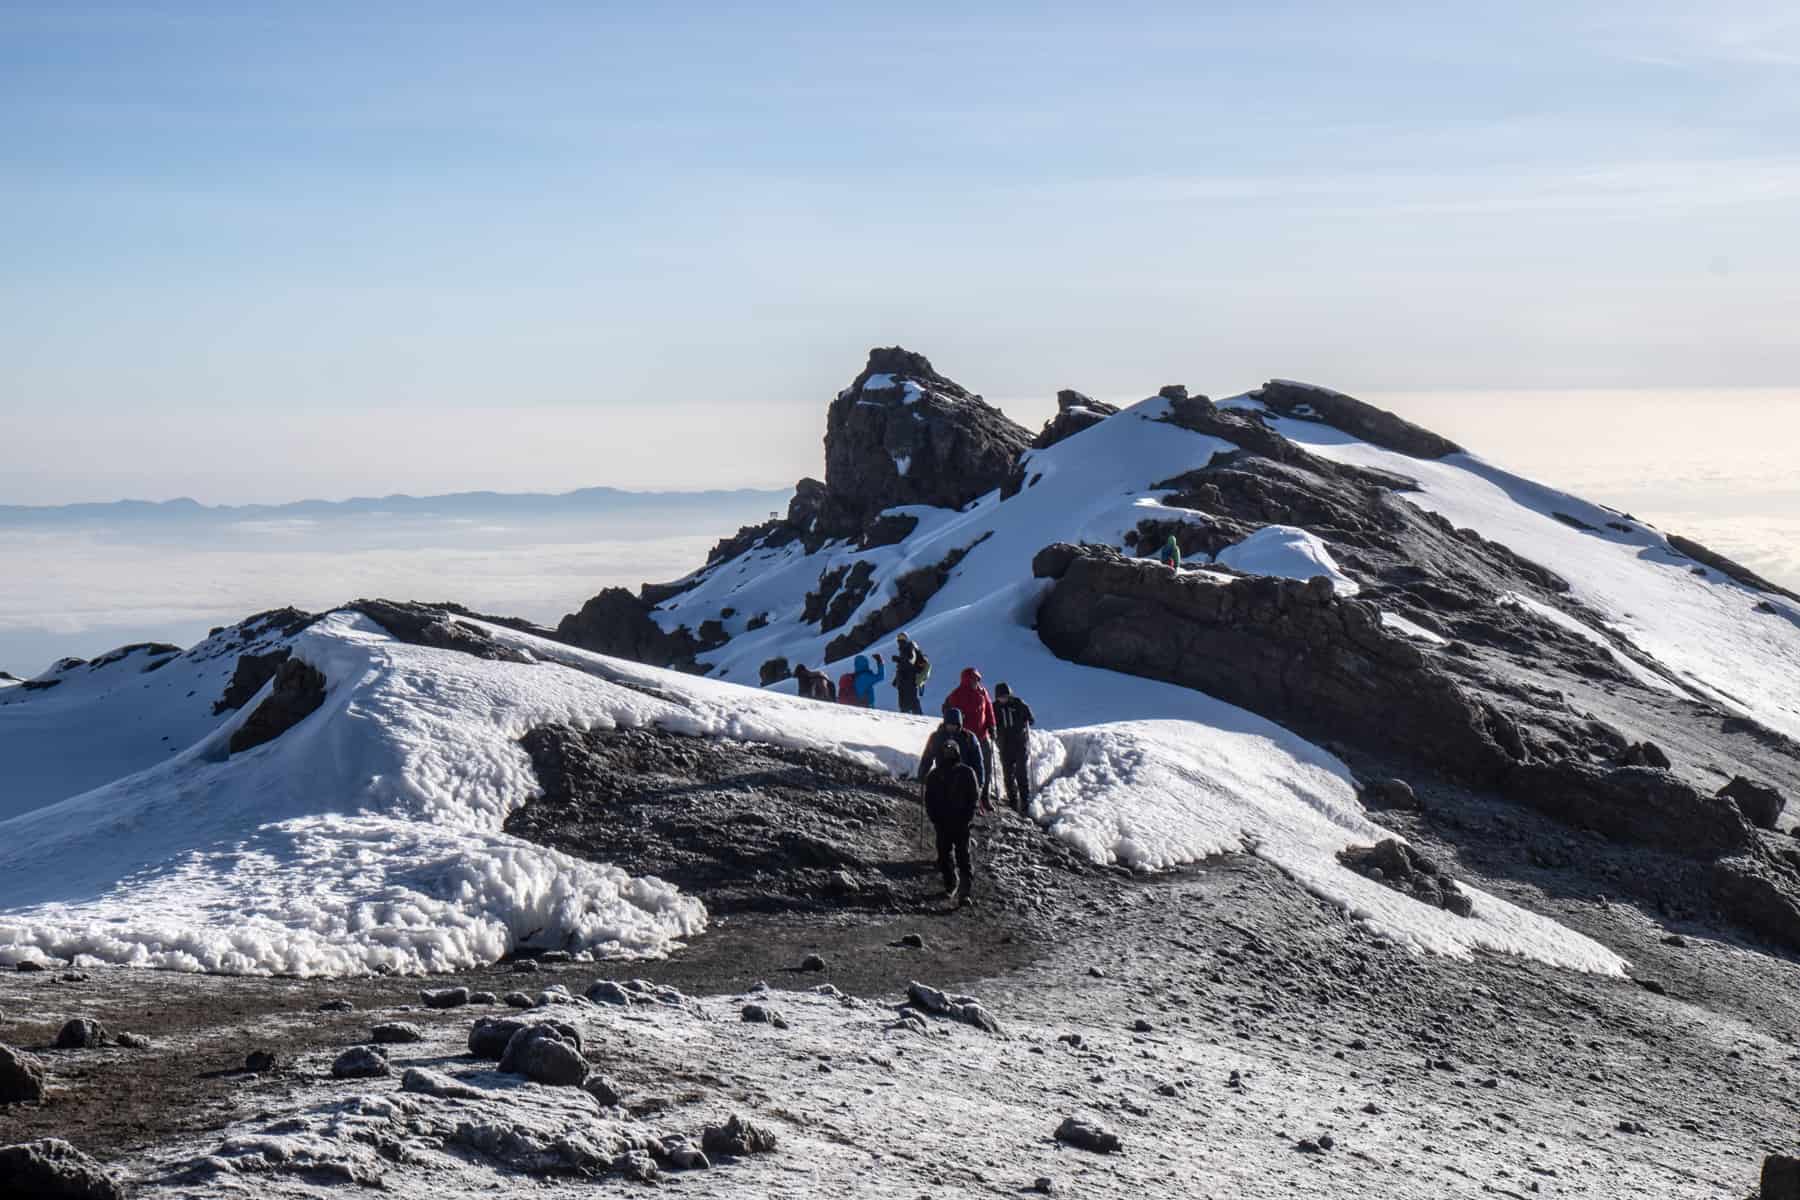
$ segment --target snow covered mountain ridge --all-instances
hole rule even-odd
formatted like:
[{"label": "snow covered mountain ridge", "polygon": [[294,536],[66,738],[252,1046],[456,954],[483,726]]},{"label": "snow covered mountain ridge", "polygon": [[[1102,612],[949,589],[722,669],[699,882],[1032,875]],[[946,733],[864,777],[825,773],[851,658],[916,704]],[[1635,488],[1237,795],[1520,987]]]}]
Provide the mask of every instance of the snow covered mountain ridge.
[{"label": "snow covered mountain ridge", "polygon": [[[462,969],[529,947],[591,956],[660,954],[705,929],[706,910],[667,879],[573,858],[506,831],[507,819],[542,790],[522,741],[543,728],[660,730],[826,751],[896,776],[909,773],[933,721],[794,698],[791,669],[891,651],[905,628],[934,660],[928,713],[965,664],[1012,684],[1035,708],[1032,818],[1092,861],[1156,871],[1227,852],[1253,852],[1399,943],[1454,956],[1486,949],[1612,975],[1630,966],[1597,942],[1478,889],[1396,878],[1358,852],[1392,836],[1369,813],[1454,792],[1529,807],[1652,857],[1655,868],[1609,886],[1706,911],[1771,940],[1800,949],[1800,857],[1785,832],[1780,796],[1800,785],[1800,602],[1744,571],[1622,515],[1509,475],[1429,432],[1335,392],[1282,381],[1218,403],[1172,386],[1121,412],[1068,391],[1053,422],[1034,437],[914,352],[882,349],[828,408],[824,481],[802,480],[786,516],[722,541],[702,567],[675,583],[602,593],[553,632],[455,610],[364,602],[324,615],[270,613],[185,650],[154,645],[58,668],[0,692],[0,962],[87,959],[186,969],[301,975]],[[1188,563],[1179,574],[1142,556],[1173,533]]]}]

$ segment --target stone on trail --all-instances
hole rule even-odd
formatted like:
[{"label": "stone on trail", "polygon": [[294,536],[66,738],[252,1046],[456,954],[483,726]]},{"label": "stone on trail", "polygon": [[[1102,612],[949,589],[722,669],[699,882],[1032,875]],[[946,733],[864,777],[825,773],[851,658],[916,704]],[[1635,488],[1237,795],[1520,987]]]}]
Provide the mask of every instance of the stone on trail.
[{"label": "stone on trail", "polygon": [[503,1056],[512,1037],[526,1025],[525,1021],[494,1017],[483,1017],[477,1019],[471,1028],[467,1043],[468,1051],[472,1056],[483,1059],[498,1060]]},{"label": "stone on trail", "polygon": [[402,1076],[401,1087],[403,1091],[454,1099],[482,1099],[486,1094],[482,1090],[454,1079],[442,1073],[422,1068],[408,1068]]},{"label": "stone on trail", "polygon": [[605,1003],[628,1007],[636,997],[635,993],[614,980],[599,980],[590,986],[586,994],[587,999],[596,1003]]},{"label": "stone on trail", "polygon": [[273,1070],[276,1064],[276,1056],[272,1052],[265,1050],[254,1050],[247,1054],[244,1061],[244,1070],[251,1073],[260,1074]]},{"label": "stone on trail", "polygon": [[803,972],[821,972],[827,970],[827,965],[824,959],[818,954],[808,954],[801,962],[798,969]]},{"label": "stone on trail", "polygon": [[1072,1116],[1064,1119],[1055,1131],[1054,1136],[1057,1141],[1095,1153],[1113,1153],[1122,1150],[1122,1142],[1119,1136],[1095,1122],[1091,1122]]},{"label": "stone on trail", "polygon": [[62,1139],[50,1138],[0,1148],[0,1195],[38,1200],[123,1200],[125,1193],[120,1184],[95,1160]]},{"label": "stone on trail", "polygon": [[479,1005],[493,1005],[499,1003],[497,995],[490,991],[478,991],[471,994],[469,1003]]},{"label": "stone on trail", "polygon": [[332,1063],[331,1074],[335,1079],[369,1078],[387,1076],[391,1071],[390,1063],[383,1053],[371,1046],[358,1046],[345,1051]]},{"label": "stone on trail", "polygon": [[91,1018],[77,1017],[69,1020],[62,1026],[53,1043],[55,1049],[83,1049],[103,1046],[106,1040],[106,1034],[103,1024]]},{"label": "stone on trail", "polygon": [[470,1002],[470,990],[466,987],[459,987],[431,990],[423,990],[419,993],[420,1001],[425,1007],[435,1009],[445,1009],[464,1006]]},{"label": "stone on trail", "polygon": [[707,1155],[713,1157],[738,1157],[771,1152],[777,1148],[778,1140],[773,1132],[734,1114],[723,1125],[705,1127],[702,1136],[702,1148]]},{"label": "stone on trail", "polygon": [[759,1004],[752,1003],[744,1005],[741,1011],[741,1018],[743,1022],[768,1024],[777,1029],[786,1029],[790,1027],[784,1016],[776,1009]]},{"label": "stone on trail", "polygon": [[45,1093],[47,1076],[44,1065],[34,1056],[0,1042],[0,1104],[41,1101]]},{"label": "stone on trail", "polygon": [[623,1100],[623,1093],[611,1079],[597,1072],[592,1072],[580,1086],[591,1095],[604,1107],[618,1106]]},{"label": "stone on trail", "polygon": [[516,991],[507,993],[502,1000],[507,1006],[518,1009],[528,1009],[534,1006],[531,996],[523,992]]},{"label": "stone on trail", "polygon": [[425,1036],[424,1031],[416,1025],[404,1022],[387,1022],[372,1026],[370,1039],[377,1044],[398,1044],[422,1042]]}]

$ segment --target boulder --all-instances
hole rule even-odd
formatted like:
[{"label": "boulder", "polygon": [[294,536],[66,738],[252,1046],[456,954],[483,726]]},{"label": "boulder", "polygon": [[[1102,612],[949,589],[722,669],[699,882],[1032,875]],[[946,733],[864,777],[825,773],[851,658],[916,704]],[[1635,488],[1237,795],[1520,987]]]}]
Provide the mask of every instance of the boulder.
[{"label": "boulder", "polygon": [[495,1060],[502,1058],[512,1037],[527,1025],[526,1021],[496,1017],[481,1017],[474,1022],[469,1035],[467,1045],[469,1054],[477,1058]]},{"label": "boulder", "polygon": [[381,1051],[371,1046],[358,1046],[345,1051],[332,1063],[331,1072],[334,1079],[370,1078],[388,1076],[391,1072],[389,1061]]},{"label": "boulder", "polygon": [[125,1193],[122,1187],[100,1163],[62,1139],[50,1138],[0,1148],[0,1195],[35,1200],[123,1200]]},{"label": "boulder", "polygon": [[569,644],[601,654],[625,658],[655,666],[693,669],[695,655],[701,651],[698,639],[684,627],[667,634],[651,616],[654,605],[624,588],[606,588],[586,602],[578,612],[564,616],[556,628],[556,638]]},{"label": "boulder", "polygon": [[377,1044],[402,1044],[423,1042],[425,1036],[424,1031],[416,1025],[403,1022],[388,1022],[374,1025],[371,1030],[371,1040]]},{"label": "boulder", "polygon": [[1736,776],[1716,795],[1732,800],[1751,823],[1761,829],[1774,831],[1785,806],[1785,797],[1774,787],[1753,781],[1743,776]]},{"label": "boulder", "polygon": [[790,1025],[783,1015],[772,1007],[756,1003],[743,1005],[741,1012],[741,1020],[748,1023],[763,1023],[779,1029],[787,1029]]},{"label": "boulder", "polygon": [[15,1103],[34,1103],[44,1099],[47,1083],[47,1074],[41,1060],[31,1055],[0,1042],[0,1105]]},{"label": "boulder", "polygon": [[588,1066],[580,1051],[580,1036],[572,1027],[556,1022],[544,1022],[527,1026],[517,1031],[509,1041],[499,1064],[499,1071],[522,1075],[536,1082],[552,1086],[580,1086],[588,1074]]},{"label": "boulder", "polygon": [[420,1001],[427,1009],[447,1009],[469,1005],[471,993],[467,987],[459,986],[450,988],[420,991],[419,996]]},{"label": "boulder", "polygon": [[61,1027],[53,1043],[55,1049],[73,1049],[96,1048],[104,1045],[107,1037],[104,1026],[94,1018],[78,1017],[69,1020]]},{"label": "boulder", "polygon": [[266,1050],[254,1050],[247,1053],[244,1062],[244,1070],[249,1073],[256,1074],[264,1074],[274,1069],[277,1063],[277,1057],[273,1052]]},{"label": "boulder", "polygon": [[1800,1200],[1800,1158],[1786,1155],[1774,1154],[1765,1157],[1761,1170],[1759,1200]]}]

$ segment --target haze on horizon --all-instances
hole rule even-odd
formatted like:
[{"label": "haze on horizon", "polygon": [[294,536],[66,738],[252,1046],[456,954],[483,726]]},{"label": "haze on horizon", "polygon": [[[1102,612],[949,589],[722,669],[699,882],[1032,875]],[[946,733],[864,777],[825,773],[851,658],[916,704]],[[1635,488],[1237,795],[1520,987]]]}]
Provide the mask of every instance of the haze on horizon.
[{"label": "haze on horizon", "polygon": [[903,12],[806,3],[750,13],[725,6],[363,6],[333,1],[280,11],[196,2],[0,6],[0,353],[8,364],[0,504],[191,496],[211,504],[494,488],[785,486],[818,466],[819,409],[876,344],[906,343],[1031,424],[1059,387],[1135,396],[1177,379],[1220,395],[1278,375],[1318,380],[1359,395],[1680,387],[1704,395],[1800,385],[1796,308],[1800,22],[1785,4],[1520,4],[1485,13],[1414,5],[1275,4],[1244,13],[1183,4],[912,6]]}]

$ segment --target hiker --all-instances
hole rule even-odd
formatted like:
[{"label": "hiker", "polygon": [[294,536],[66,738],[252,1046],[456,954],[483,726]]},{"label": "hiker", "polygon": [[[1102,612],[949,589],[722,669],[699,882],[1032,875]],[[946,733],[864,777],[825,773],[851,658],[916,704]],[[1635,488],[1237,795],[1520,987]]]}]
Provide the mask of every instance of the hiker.
[{"label": "hiker", "polygon": [[938,863],[948,896],[954,896],[958,907],[968,902],[972,889],[972,866],[969,835],[980,797],[980,782],[977,774],[965,760],[961,744],[956,737],[941,740],[925,781],[925,809],[935,829]]},{"label": "hiker", "polygon": [[873,656],[875,665],[872,669],[866,656],[858,655],[854,661],[854,679],[855,703],[863,707],[876,708],[876,686],[885,676],[885,666],[882,655],[878,653]]},{"label": "hiker", "polygon": [[1181,569],[1181,552],[1175,535],[1170,533],[1163,546],[1156,556],[1157,560],[1165,563],[1171,567],[1172,571],[1179,573]]},{"label": "hiker", "polygon": [[993,753],[990,743],[995,721],[994,709],[989,694],[982,685],[980,672],[975,667],[967,667],[962,670],[960,685],[948,695],[945,701],[946,709],[954,708],[960,712],[962,725],[974,735],[980,746],[982,758],[977,768],[982,777],[984,803],[991,797],[993,781]]},{"label": "hiker", "polygon": [[802,665],[794,667],[793,676],[796,681],[798,695],[803,698],[818,700],[831,700],[833,696],[828,677],[823,671],[814,671]]},{"label": "hiker", "polygon": [[946,704],[942,722],[929,738],[922,754],[918,770],[918,779],[925,780],[933,765],[938,761],[945,744],[955,744],[958,748],[961,761],[972,769],[980,780],[983,775],[982,757],[978,740],[964,725],[960,710]]},{"label": "hiker", "polygon": [[1024,813],[1029,805],[1029,729],[1036,721],[1027,702],[1014,694],[1007,683],[1001,682],[994,691],[994,706],[1000,773],[1008,803],[1017,811]]},{"label": "hiker", "polygon": [[929,659],[904,631],[898,634],[895,660],[895,686],[899,694],[899,711],[916,715],[921,715],[920,690],[929,677],[931,666]]}]

